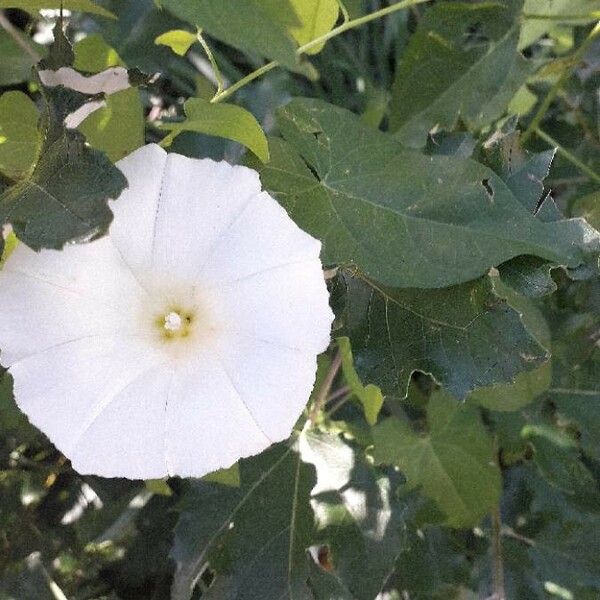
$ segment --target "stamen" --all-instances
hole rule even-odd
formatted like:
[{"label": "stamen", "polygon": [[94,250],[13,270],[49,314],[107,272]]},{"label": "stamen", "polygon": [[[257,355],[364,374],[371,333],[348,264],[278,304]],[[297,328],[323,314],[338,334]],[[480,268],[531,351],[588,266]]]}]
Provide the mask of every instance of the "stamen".
[{"label": "stamen", "polygon": [[168,331],[175,332],[180,330],[182,326],[182,319],[180,315],[176,312],[171,312],[165,316],[164,323],[164,328]]}]

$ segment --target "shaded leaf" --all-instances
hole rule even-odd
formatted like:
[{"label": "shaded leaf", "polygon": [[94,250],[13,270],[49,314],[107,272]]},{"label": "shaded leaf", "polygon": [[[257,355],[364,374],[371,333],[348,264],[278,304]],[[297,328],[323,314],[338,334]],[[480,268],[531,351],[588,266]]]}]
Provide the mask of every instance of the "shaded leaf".
[{"label": "shaded leaf", "polygon": [[49,248],[60,249],[67,242],[98,237],[106,231],[112,219],[112,214],[107,205],[107,200],[117,198],[126,185],[125,178],[104,155],[85,146],[84,138],[76,133],[64,131],[59,137],[45,146],[31,176],[10,188],[0,196],[0,217],[3,221],[11,223],[18,237],[33,249]]},{"label": "shaded leaf", "polygon": [[393,567],[395,561],[403,546],[403,532],[402,507],[395,496],[395,485],[387,476],[378,476],[362,457],[336,435],[309,431],[303,433],[300,443],[302,459],[315,465],[317,472],[317,481],[312,502],[319,529],[319,538],[327,549],[327,572],[345,587],[351,598],[358,600],[373,600],[381,590]]},{"label": "shaded leaf", "polygon": [[[4,30],[0,29],[0,85],[4,86],[17,84],[31,79],[34,61]],[[43,54],[44,47],[34,44],[33,46],[38,53]],[[21,36],[25,39],[25,35]]]},{"label": "shaded leaf", "polygon": [[[500,411],[511,411],[516,410],[531,403],[550,387],[552,376],[552,362],[548,361],[530,371],[525,371],[516,375],[514,383],[497,383],[491,386],[477,389],[469,394],[468,400],[491,410]],[[494,283],[494,290],[500,297],[505,298],[510,306],[519,312],[522,321],[526,328],[544,348],[549,348],[551,335],[544,316],[534,303],[526,297],[520,296],[509,287],[496,279]]]},{"label": "shaded leaf", "polygon": [[[287,66],[292,66],[296,63],[295,45],[282,24],[273,18],[258,0],[229,0],[225,3],[220,0],[161,0],[160,4],[179,18],[200,28],[210,35],[241,50],[279,61]],[[290,14],[294,14],[288,0],[281,0],[289,9]]]},{"label": "shaded leaf", "polygon": [[264,186],[276,196],[298,224],[323,242],[323,257],[326,263],[353,263],[371,277],[387,285],[406,287],[444,287],[476,278],[495,266],[515,256],[529,254],[572,266],[585,262],[588,251],[594,261],[600,246],[600,236],[584,220],[565,220],[549,223],[542,222],[527,211],[502,180],[487,168],[471,160],[444,156],[426,156],[404,149],[391,136],[372,130],[349,112],[320,101],[295,99],[279,111],[278,124],[288,143],[272,139],[270,164],[259,168]]},{"label": "shaded leaf", "polygon": [[417,435],[406,421],[393,417],[385,420],[374,428],[374,457],[376,462],[397,465],[404,472],[409,487],[419,487],[425,495],[434,500],[446,516],[446,524],[455,527],[467,527],[475,525],[498,501],[500,493],[500,472],[494,461],[492,440],[482,423],[476,410],[468,405],[460,404],[448,394],[437,392],[430,399],[427,411],[429,429],[427,435]]},{"label": "shaded leaf", "polygon": [[378,384],[386,394],[405,396],[411,375],[415,371],[431,374],[440,384],[460,398],[475,388],[512,380],[520,372],[534,369],[547,358],[547,353],[529,333],[521,322],[518,314],[493,292],[490,282],[486,279],[442,290],[390,289],[359,279],[348,279],[348,295],[346,321],[346,330],[351,340],[357,369],[363,380]]},{"label": "shaded leaf", "polygon": [[479,129],[501,116],[506,110],[511,99],[533,71],[534,66],[517,51],[519,28],[513,21],[514,11],[519,3],[510,1],[505,3],[468,4],[464,3],[442,3],[431,8],[425,13],[400,60],[393,89],[390,118],[391,129],[402,142],[412,147],[421,147],[425,144],[428,132],[435,128],[452,129],[459,118],[473,129]]},{"label": "shaded leaf", "polygon": [[[207,560],[217,572],[216,587],[228,598],[261,600],[309,597],[306,582],[308,567],[307,549],[313,538],[314,518],[309,502],[310,493],[315,481],[312,468],[301,462],[298,455],[283,444],[278,444],[259,456],[240,460],[241,487],[237,488],[215,483],[195,482],[183,500],[182,511],[175,533],[175,540],[172,554],[177,566],[172,592],[173,600],[187,599],[191,597],[193,586]],[[222,569],[224,579],[220,583]]]},{"label": "shaded leaf", "polygon": [[117,19],[114,14],[90,0],[63,0],[62,2],[57,0],[0,0],[0,9],[5,8],[18,8],[27,11],[31,13],[35,13],[42,9],[60,9],[61,7],[67,10],[85,12],[113,19]]}]

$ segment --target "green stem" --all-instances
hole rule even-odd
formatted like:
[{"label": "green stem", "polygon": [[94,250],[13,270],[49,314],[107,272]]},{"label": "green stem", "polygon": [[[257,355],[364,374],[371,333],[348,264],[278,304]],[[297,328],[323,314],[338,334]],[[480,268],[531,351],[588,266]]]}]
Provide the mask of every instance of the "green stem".
[{"label": "green stem", "polygon": [[559,142],[543,131],[538,128],[534,131],[538,136],[552,146],[556,148],[558,152],[584,174],[596,183],[600,183],[600,176],[589,167],[583,163],[573,154],[562,146]]},{"label": "green stem", "polygon": [[524,13],[521,15],[524,20],[547,20],[564,22],[579,21],[590,21],[600,17],[600,11],[595,11],[588,14],[555,14],[557,15],[549,14],[540,14]]},{"label": "green stem", "polygon": [[219,67],[209,46],[203,37],[200,29],[197,33],[197,38],[209,60],[217,82],[217,88],[216,95],[222,93],[224,86],[222,75]]},{"label": "green stem", "polygon": [[[346,21],[324,34],[297,48],[296,55],[301,56],[312,49],[347,31],[351,30],[400,10],[413,6],[432,1],[430,0],[402,0],[402,1],[374,12],[367,15]],[[278,61],[272,61],[252,72],[229,87],[221,92],[216,94],[211,100],[212,103],[217,103],[229,97],[243,87],[268,72],[281,65]]]},{"label": "green stem", "polygon": [[500,511],[499,507],[495,507],[492,511],[491,515],[492,531],[491,549],[492,553],[493,571],[493,583],[494,593],[492,597],[495,600],[506,600],[506,596],[504,578],[504,571],[502,547],[501,534],[502,525]]},{"label": "green stem", "polygon": [[21,34],[19,30],[11,23],[4,12],[5,11],[0,10],[0,25],[10,37],[12,37],[16,44],[29,55],[34,63],[38,63],[42,57],[28,41],[29,38]]},{"label": "green stem", "polygon": [[[536,131],[548,110],[563,86],[569,78],[572,67],[566,69],[554,84],[545,98],[527,129],[524,133],[521,140],[524,145]],[[580,61],[595,39],[600,33],[600,21],[598,21],[595,26],[576,52],[572,55],[571,60],[572,66],[576,65]]]}]

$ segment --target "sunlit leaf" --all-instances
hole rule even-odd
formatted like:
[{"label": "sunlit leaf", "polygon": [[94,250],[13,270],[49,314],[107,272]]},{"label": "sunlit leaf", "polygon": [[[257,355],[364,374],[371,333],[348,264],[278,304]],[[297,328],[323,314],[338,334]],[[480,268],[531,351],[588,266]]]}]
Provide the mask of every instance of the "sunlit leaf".
[{"label": "sunlit leaf", "polygon": [[35,103],[20,91],[5,92],[0,98],[0,172],[10,179],[16,180],[24,176],[34,163],[41,145],[41,136],[38,130],[38,124],[39,114]]},{"label": "sunlit leaf", "polygon": [[392,417],[378,424],[374,430],[374,456],[377,463],[397,464],[403,472],[410,487],[419,487],[425,495],[433,499],[446,516],[446,524],[456,527],[475,526],[498,500],[500,492],[500,472],[494,461],[492,440],[473,408],[459,403],[449,395],[438,393],[430,398],[428,409],[428,433],[419,436],[405,421]]},{"label": "sunlit leaf", "polygon": [[251,150],[262,162],[269,162],[269,150],[267,140],[261,127],[252,114],[237,105],[229,104],[215,104],[199,98],[192,98],[186,101],[184,108],[187,119],[180,123],[162,123],[161,128],[172,132],[170,136],[186,131],[192,131],[227,138],[242,144]]}]

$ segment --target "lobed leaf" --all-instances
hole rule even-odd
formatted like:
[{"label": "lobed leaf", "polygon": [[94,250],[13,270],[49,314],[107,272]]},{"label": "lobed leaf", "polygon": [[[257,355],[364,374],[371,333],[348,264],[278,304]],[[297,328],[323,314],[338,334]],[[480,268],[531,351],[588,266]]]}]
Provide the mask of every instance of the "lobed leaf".
[{"label": "lobed leaf", "polygon": [[572,267],[597,258],[600,247],[600,235],[581,219],[543,222],[528,211],[503,181],[488,168],[469,159],[446,156],[427,156],[405,149],[391,136],[371,129],[349,112],[318,100],[295,99],[278,112],[278,124],[287,141],[271,140],[271,160],[267,166],[258,165],[264,186],[276,196],[298,224],[323,242],[323,258],[326,263],[354,264],[371,278],[390,286],[431,288],[449,286],[476,278],[514,256],[529,254]]},{"label": "lobed leaf", "polygon": [[459,398],[464,398],[471,390],[501,382],[512,382],[517,374],[534,369],[547,359],[547,353],[523,326],[518,314],[503,300],[495,295],[488,278],[440,290],[400,289],[386,288],[365,279],[347,277],[348,293],[344,332],[350,337],[358,371],[363,380],[379,385],[384,393],[405,397],[412,373],[416,371],[431,374],[435,380]]},{"label": "lobed leaf", "polygon": [[438,391],[430,398],[427,410],[428,434],[419,435],[404,421],[394,417],[389,418],[374,427],[374,458],[377,463],[395,464],[403,471],[409,487],[420,487],[424,494],[435,501],[438,506],[446,515],[446,524],[455,527],[467,527],[476,525],[481,519],[499,500],[501,484],[500,472],[494,461],[492,440],[480,419],[477,411],[468,405],[459,403],[447,394]]}]

